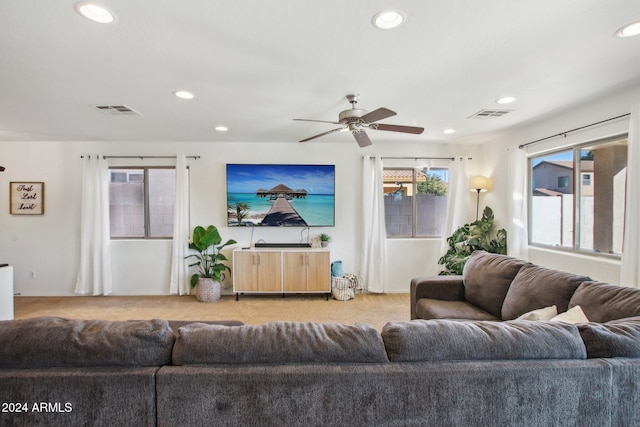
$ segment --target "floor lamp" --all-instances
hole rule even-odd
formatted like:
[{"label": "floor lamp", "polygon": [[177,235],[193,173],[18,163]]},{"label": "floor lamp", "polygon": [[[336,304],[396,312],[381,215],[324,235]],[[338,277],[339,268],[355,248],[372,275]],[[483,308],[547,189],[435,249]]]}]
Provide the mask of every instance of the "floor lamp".
[{"label": "floor lamp", "polygon": [[479,199],[480,193],[488,191],[489,187],[489,179],[484,176],[475,176],[471,178],[470,183],[471,191],[477,192],[477,198],[476,217],[476,221],[478,220],[479,212]]}]

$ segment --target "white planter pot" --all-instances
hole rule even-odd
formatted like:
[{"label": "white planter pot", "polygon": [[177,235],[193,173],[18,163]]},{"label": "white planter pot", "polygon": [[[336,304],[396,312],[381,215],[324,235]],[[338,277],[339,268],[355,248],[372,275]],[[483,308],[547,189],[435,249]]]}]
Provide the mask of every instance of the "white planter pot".
[{"label": "white planter pot", "polygon": [[195,296],[198,301],[203,302],[212,302],[216,301],[220,299],[221,289],[220,283],[210,278],[200,278],[197,285],[195,289]]}]

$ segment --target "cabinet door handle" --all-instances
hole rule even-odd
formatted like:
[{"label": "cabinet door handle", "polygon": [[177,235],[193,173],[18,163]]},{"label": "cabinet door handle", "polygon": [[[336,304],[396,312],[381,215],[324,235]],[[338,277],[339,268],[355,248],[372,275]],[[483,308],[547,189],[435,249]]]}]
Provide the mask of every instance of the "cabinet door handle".
[{"label": "cabinet door handle", "polygon": [[259,267],[261,264],[261,256],[259,253],[257,256],[258,264]]}]

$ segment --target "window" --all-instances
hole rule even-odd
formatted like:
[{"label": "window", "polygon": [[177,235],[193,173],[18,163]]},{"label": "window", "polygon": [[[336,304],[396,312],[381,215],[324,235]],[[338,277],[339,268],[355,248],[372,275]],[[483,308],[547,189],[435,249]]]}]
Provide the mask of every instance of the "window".
[{"label": "window", "polygon": [[384,168],[384,190],[385,220],[387,237],[438,237],[442,235],[446,211],[448,183],[448,168],[433,168],[421,170],[410,168]]},{"label": "window", "polygon": [[570,177],[568,176],[562,176],[558,177],[558,188],[568,188],[569,186],[570,181]]},{"label": "window", "polygon": [[625,204],[627,156],[627,136],[601,140],[569,149],[530,158],[530,202],[529,231],[531,244],[547,245],[585,252],[608,254],[619,256],[622,252]]},{"label": "window", "polygon": [[110,200],[110,229],[112,238],[171,238],[173,233],[173,210],[175,195],[175,168],[150,167],[146,168],[110,168],[109,196]]}]

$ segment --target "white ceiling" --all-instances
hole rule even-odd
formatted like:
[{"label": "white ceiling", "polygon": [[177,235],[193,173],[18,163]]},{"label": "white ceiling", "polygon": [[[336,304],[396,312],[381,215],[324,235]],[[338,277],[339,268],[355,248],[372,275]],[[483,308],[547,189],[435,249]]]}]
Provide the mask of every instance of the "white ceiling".
[{"label": "white ceiling", "polygon": [[[205,141],[292,142],[332,129],[335,125],[292,121],[293,117],[336,121],[339,112],[350,107],[344,95],[355,92],[362,95],[358,107],[369,110],[385,106],[399,114],[382,122],[425,127],[422,136],[369,130],[373,144],[406,141],[475,143],[486,141],[507,129],[640,82],[640,37],[619,40],[612,34],[623,25],[640,20],[640,0],[347,0],[97,0],[118,16],[115,24],[94,24],[76,13],[73,0],[3,0],[0,9],[0,140],[157,141]],[[399,29],[383,31],[370,25],[373,14],[390,7],[407,13],[407,22]],[[96,110],[92,105],[126,105],[142,115],[113,116]],[[513,109],[502,118],[468,119],[476,111],[495,108]],[[338,132],[312,142],[333,141],[354,142],[350,134]],[[194,100],[180,100],[172,94],[180,88],[195,92]],[[507,106],[496,105],[495,98],[513,94],[519,100]],[[228,125],[227,133],[213,131],[214,125]],[[452,126],[458,132],[445,136],[441,130]]]}]

